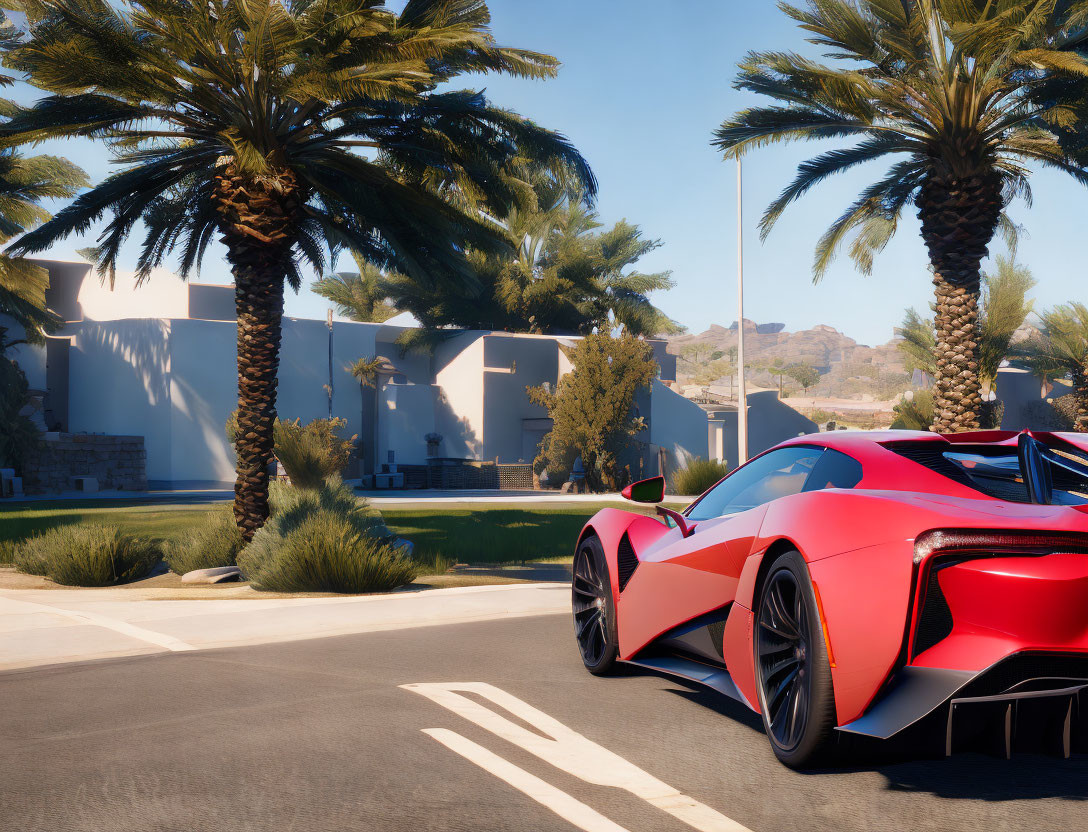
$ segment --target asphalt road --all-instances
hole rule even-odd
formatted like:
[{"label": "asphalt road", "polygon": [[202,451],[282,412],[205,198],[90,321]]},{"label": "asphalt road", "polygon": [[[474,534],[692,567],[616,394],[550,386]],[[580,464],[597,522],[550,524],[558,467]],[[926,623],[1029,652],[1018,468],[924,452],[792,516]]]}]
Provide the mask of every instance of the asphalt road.
[{"label": "asphalt road", "polygon": [[[728,829],[728,819],[755,832],[807,830],[1067,830],[1088,828],[1088,756],[1065,761],[1027,755],[1008,762],[970,754],[945,760],[871,762],[849,769],[798,775],[775,762],[756,718],[728,700],[652,674],[599,679],[585,673],[575,652],[568,616],[554,615],[217,650],[136,657],[0,673],[0,828],[28,832],[143,830],[276,830],[396,832],[607,829],[634,832],[680,832],[693,829],[635,791],[585,781],[619,776],[632,767],[710,808],[707,829]],[[442,687],[401,688],[416,683],[486,683],[466,693]],[[556,813],[555,806],[580,814],[582,828]],[[518,712],[517,700],[543,713]],[[548,759],[561,745],[573,755]],[[541,796],[541,804],[510,781]]]}]

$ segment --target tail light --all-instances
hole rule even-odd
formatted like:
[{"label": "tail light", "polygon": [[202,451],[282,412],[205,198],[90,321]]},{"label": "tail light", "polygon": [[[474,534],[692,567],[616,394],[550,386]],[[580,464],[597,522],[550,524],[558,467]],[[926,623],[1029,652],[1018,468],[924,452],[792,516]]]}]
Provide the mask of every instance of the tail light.
[{"label": "tail light", "polygon": [[941,569],[964,561],[1012,556],[1023,557],[1044,556],[1059,553],[1088,553],[1088,535],[1062,532],[997,532],[973,530],[936,530],[918,536],[915,547],[916,578],[911,622],[908,632],[907,663],[951,633],[953,625],[952,613],[941,589],[938,576]]}]

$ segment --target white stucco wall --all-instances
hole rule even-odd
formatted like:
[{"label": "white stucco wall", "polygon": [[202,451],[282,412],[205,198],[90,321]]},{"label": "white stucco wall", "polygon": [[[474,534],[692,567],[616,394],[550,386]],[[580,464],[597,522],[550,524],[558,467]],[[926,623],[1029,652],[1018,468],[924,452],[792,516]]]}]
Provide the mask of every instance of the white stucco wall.
[{"label": "white stucco wall", "polygon": [[[236,347],[236,329],[233,323],[195,320],[170,320],[170,341],[169,390],[171,419],[168,467],[163,468],[158,452],[148,451],[149,479],[194,482],[208,481],[229,482],[234,480],[234,452],[227,440],[224,427],[229,416],[237,407],[236,363],[233,358]],[[142,432],[149,440],[158,432],[158,426],[146,426]]]},{"label": "white stucco wall", "polygon": [[436,365],[442,367],[435,376],[435,382],[440,391],[436,399],[435,430],[443,436],[442,454],[448,457],[483,459],[484,413],[484,338],[482,333],[467,333],[441,345],[436,352]]},{"label": "white stucco wall", "polygon": [[676,466],[683,466],[691,458],[708,458],[709,444],[707,412],[655,379],[652,384],[650,400],[650,418],[649,443],[666,449],[669,459],[670,469]]},{"label": "white stucco wall", "polygon": [[525,420],[547,419],[547,409],[530,403],[526,388],[548,382],[554,389],[559,377],[559,349],[554,339],[511,335],[490,335],[485,338],[484,401],[484,443],[483,458],[508,463],[520,461],[532,462],[532,458],[526,458]]},{"label": "white stucco wall", "polygon": [[148,459],[148,479],[171,479],[172,439],[172,419],[169,381],[171,320],[128,320],[98,323],[88,320],[77,327],[70,356],[69,405],[69,431],[144,436]]},{"label": "white stucco wall", "polygon": [[188,284],[177,275],[162,268],[156,268],[141,285],[137,286],[134,271],[117,271],[112,290],[107,279],[104,283],[95,271],[91,271],[83,281],[78,294],[84,320],[109,321],[128,319],[188,318]]},{"label": "white stucco wall", "polygon": [[435,419],[435,388],[429,385],[400,384],[384,383],[379,394],[380,422],[378,452],[378,465],[387,463],[389,450],[395,451],[395,463],[400,464],[425,464],[427,458],[426,435],[436,430]]}]

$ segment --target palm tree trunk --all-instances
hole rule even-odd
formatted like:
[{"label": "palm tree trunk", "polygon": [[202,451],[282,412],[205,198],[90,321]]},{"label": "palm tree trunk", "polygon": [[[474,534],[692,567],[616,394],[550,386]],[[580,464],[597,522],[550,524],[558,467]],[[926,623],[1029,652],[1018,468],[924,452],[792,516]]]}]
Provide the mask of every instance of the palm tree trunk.
[{"label": "palm tree trunk", "polygon": [[1000,179],[991,172],[963,178],[932,175],[922,187],[918,202],[923,238],[929,251],[936,297],[936,374],[933,431],[953,433],[978,429],[982,399],[977,357],[978,337],[978,302],[980,294],[981,264],[996,230],[1003,204]]},{"label": "palm tree trunk", "polygon": [[303,201],[293,175],[287,172],[257,181],[239,174],[229,165],[216,177],[215,198],[220,217],[220,228],[235,281],[238,334],[238,433],[235,445],[237,458],[234,516],[247,542],[268,518],[268,469],[274,457],[274,430],[285,277],[290,273],[299,212]]}]

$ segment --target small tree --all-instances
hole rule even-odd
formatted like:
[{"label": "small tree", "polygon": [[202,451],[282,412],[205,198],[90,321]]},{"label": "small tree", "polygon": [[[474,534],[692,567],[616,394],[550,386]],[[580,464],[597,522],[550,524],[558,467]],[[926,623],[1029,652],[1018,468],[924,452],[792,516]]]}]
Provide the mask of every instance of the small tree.
[{"label": "small tree", "polygon": [[783,389],[783,381],[785,377],[792,376],[792,365],[786,366],[781,358],[775,358],[772,362],[766,363],[758,363],[754,365],[750,365],[753,369],[766,371],[773,378],[777,378],[779,398],[782,399]]},{"label": "small tree", "polygon": [[820,379],[820,374],[817,369],[806,363],[802,362],[791,365],[787,369],[787,374],[797,382],[804,390],[806,394],[808,389],[818,383]]},{"label": "small tree", "polygon": [[619,461],[620,455],[629,447],[632,437],[645,429],[644,421],[632,413],[636,392],[651,385],[658,371],[651,347],[642,340],[626,335],[614,339],[606,334],[588,335],[572,348],[565,350],[575,368],[563,377],[554,392],[545,387],[528,387],[529,400],[546,408],[553,421],[553,428],[545,438],[536,463],[539,469],[546,467],[568,471],[580,454],[586,470],[587,485],[592,491],[616,490],[624,476]]}]

